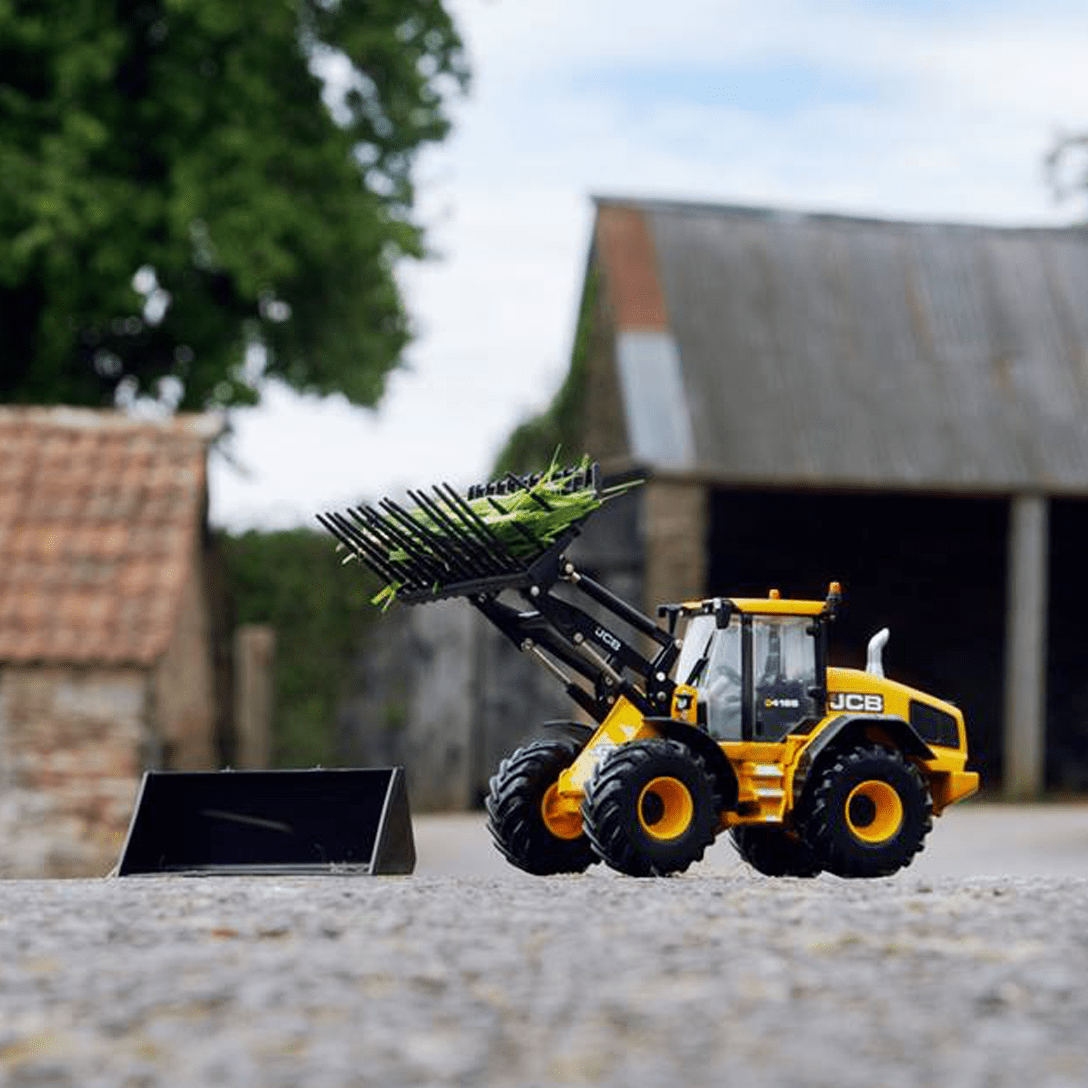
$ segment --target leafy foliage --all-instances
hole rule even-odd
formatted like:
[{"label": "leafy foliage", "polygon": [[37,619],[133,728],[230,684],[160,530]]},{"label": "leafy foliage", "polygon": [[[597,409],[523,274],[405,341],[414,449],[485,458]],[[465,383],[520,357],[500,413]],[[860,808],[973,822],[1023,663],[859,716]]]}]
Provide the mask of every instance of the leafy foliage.
[{"label": "leafy foliage", "polygon": [[1065,134],[1055,142],[1045,157],[1044,164],[1053,195],[1058,200],[1065,200],[1074,195],[1088,196],[1088,133]]},{"label": "leafy foliage", "polygon": [[111,405],[119,387],[155,395],[168,378],[184,409],[251,402],[256,394],[242,367],[247,348],[261,344],[267,353],[266,372],[305,392],[342,392],[355,403],[374,403],[410,332],[392,272],[397,259],[422,255],[422,230],[411,220],[413,156],[423,144],[443,138],[449,126],[443,103],[467,77],[460,39],[440,0],[123,0],[102,4],[0,0],[0,313],[6,348],[0,374],[0,400]]},{"label": "leafy foliage", "polygon": [[588,374],[592,320],[598,292],[598,278],[591,271],[587,278],[580,307],[570,368],[563,384],[545,411],[519,425],[510,436],[497,461],[496,473],[511,472],[543,471],[558,451],[575,451],[584,445],[584,404]]},{"label": "leafy foliage", "polygon": [[219,540],[236,623],[265,623],[274,626],[277,639],[274,676],[273,764],[279,766],[333,765],[336,761],[335,714],[352,659],[366,629],[379,615],[369,602],[377,582],[353,570],[347,577],[327,535],[303,529],[275,532],[250,531],[236,536],[221,534]]}]

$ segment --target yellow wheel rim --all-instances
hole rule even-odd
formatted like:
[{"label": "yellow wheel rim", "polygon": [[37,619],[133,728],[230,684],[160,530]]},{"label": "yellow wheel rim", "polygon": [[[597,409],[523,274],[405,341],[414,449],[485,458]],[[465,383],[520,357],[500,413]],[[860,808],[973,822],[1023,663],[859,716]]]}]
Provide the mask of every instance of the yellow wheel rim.
[{"label": "yellow wheel rim", "polygon": [[883,843],[894,837],[902,825],[904,816],[904,808],[898,792],[889,784],[880,780],[867,780],[856,786],[850,793],[846,801],[845,808],[847,825],[854,836],[863,842],[871,844]]},{"label": "yellow wheel rim", "polygon": [[551,834],[557,838],[565,840],[577,839],[583,832],[582,820],[579,813],[570,809],[559,794],[558,783],[553,783],[546,791],[542,799],[541,810],[544,825]]},{"label": "yellow wheel rim", "polygon": [[690,827],[694,813],[694,804],[690,791],[679,779],[662,775],[650,781],[640,792],[637,808],[640,825],[647,834],[656,840],[669,840],[678,837]]}]

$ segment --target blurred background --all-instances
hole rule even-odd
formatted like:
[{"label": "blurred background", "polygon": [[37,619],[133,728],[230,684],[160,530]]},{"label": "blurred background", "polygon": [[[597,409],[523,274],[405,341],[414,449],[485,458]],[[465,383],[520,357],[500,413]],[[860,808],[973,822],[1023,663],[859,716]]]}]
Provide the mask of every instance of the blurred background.
[{"label": "blurred background", "polygon": [[846,586],[840,658],[856,664],[873,629],[889,624],[888,672],[962,704],[987,790],[1006,797],[1078,796],[1088,783],[1088,709],[1080,557],[1088,521],[1088,242],[1085,237],[1088,15],[1076,2],[787,3],[458,0],[359,3],[151,0],[81,9],[43,1],[0,11],[0,831],[9,847],[0,872],[97,872],[114,857],[142,768],[403,762],[418,809],[475,806],[499,755],[569,708],[554,684],[456,604],[378,614],[368,585],[315,529],[314,513],[441,480],[464,486],[503,468],[535,469],[561,450],[650,481],[587,530],[581,560],[637,605],[715,592],[821,595],[832,577]]}]

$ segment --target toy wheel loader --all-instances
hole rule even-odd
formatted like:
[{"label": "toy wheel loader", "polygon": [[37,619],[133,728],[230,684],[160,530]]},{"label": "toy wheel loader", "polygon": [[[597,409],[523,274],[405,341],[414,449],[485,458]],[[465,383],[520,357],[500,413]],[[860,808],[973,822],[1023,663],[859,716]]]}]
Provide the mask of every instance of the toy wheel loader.
[{"label": "toy wheel loader", "polygon": [[[968,769],[964,718],[956,706],[884,677],[880,654],[888,632],[873,637],[865,671],[827,665],[827,632],[842,599],[836,582],[823,600],[788,600],[772,589],[766,599],[716,598],[660,606],[658,624],[576,569],[565,553],[581,522],[611,494],[601,490],[597,467],[584,465],[542,476],[508,478],[458,495],[451,487],[436,488],[434,498],[417,493],[412,513],[390,503],[320,518],[346,548],[383,577],[396,596],[410,604],[463,595],[520,648],[538,657],[596,726],[570,721],[550,724],[557,735],[528,744],[503,760],[492,780],[486,803],[490,831],[499,850],[517,867],[537,875],[580,872],[599,860],[631,876],[662,876],[686,870],[726,830],[744,861],[768,876],[812,877],[823,870],[844,877],[884,877],[908,865],[923,846],[935,815],[977,790],[978,776]],[[522,608],[499,598],[520,595]]]}]

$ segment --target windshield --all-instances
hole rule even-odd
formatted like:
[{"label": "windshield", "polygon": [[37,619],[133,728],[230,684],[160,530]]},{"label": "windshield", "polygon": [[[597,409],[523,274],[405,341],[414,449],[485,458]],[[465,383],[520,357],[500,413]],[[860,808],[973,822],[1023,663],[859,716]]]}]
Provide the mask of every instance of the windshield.
[{"label": "windshield", "polygon": [[714,615],[695,616],[689,621],[676,673],[678,682],[695,686],[699,692],[699,703],[707,708],[707,727],[710,735],[718,739],[740,739],[742,726],[741,629],[739,618],[734,614],[725,628],[718,628]]},{"label": "windshield", "polygon": [[715,630],[715,618],[709,615],[697,615],[688,620],[681,651],[676,668],[676,682],[683,684],[697,684],[699,673],[703,670],[695,667],[706,655]]}]

